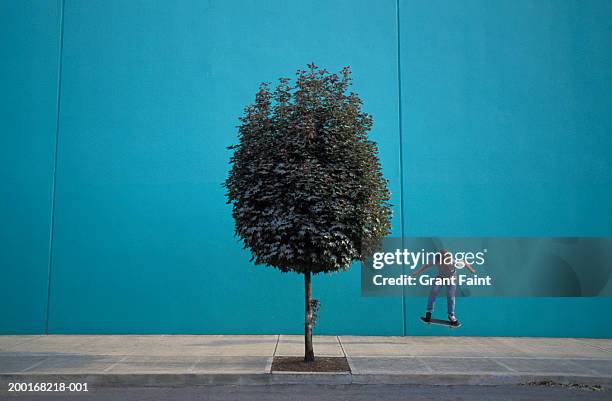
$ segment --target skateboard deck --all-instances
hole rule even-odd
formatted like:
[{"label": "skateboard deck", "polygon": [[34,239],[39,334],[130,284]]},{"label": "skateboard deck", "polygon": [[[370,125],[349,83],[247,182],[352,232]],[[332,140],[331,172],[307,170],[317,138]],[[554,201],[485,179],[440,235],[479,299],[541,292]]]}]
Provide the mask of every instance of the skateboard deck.
[{"label": "skateboard deck", "polygon": [[425,317],[420,317],[421,321],[426,324],[434,324],[446,326],[450,328],[457,328],[461,326],[461,322],[457,325],[452,325],[450,321],[447,320],[437,319],[432,318],[429,322],[425,321]]}]

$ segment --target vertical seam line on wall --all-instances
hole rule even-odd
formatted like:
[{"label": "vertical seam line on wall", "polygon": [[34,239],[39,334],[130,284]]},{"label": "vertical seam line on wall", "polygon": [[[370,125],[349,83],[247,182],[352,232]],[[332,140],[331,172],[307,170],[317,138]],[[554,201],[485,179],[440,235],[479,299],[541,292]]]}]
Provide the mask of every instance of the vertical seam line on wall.
[{"label": "vertical seam line on wall", "polygon": [[60,121],[61,95],[62,79],[63,51],[64,24],[65,0],[59,0],[60,4],[60,19],[58,72],[56,106],[56,123],[55,140],[54,161],[52,181],[51,212],[50,232],[49,239],[48,268],[48,277],[47,298],[45,318],[45,334],[49,334],[49,322],[51,291],[51,282],[53,259],[54,228],[55,224],[55,206],[56,188],[57,174],[59,141]]},{"label": "vertical seam line on wall", "polygon": [[[402,247],[404,247],[405,224],[404,217],[405,212],[404,207],[404,173],[403,150],[402,107],[401,64],[400,31],[400,0],[396,0],[396,17],[397,49],[397,74],[398,96],[398,120],[399,142],[399,158],[400,172],[399,176],[400,180],[400,223],[401,229]],[[405,295],[405,289],[402,285],[402,330],[403,336],[406,336],[406,318]],[[402,265],[402,270],[405,268]]]}]

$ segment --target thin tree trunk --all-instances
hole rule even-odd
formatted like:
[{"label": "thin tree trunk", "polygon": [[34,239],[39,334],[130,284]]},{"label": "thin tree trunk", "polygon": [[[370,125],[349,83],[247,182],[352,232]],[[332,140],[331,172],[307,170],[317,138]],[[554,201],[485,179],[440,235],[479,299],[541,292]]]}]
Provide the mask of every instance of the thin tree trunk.
[{"label": "thin tree trunk", "polygon": [[312,304],[312,297],[311,276],[310,272],[304,273],[305,283],[305,353],[304,362],[310,362],[314,361],[314,353],[312,339],[312,321],[313,317]]}]

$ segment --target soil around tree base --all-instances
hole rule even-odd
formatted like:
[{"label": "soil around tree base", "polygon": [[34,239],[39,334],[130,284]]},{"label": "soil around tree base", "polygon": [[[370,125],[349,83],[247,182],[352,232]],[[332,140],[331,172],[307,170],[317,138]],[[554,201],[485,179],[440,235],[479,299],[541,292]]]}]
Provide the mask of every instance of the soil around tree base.
[{"label": "soil around tree base", "polygon": [[284,356],[274,356],[271,368],[272,372],[340,372],[350,372],[350,368],[347,359],[344,357],[315,357],[315,362],[304,362],[304,357]]}]

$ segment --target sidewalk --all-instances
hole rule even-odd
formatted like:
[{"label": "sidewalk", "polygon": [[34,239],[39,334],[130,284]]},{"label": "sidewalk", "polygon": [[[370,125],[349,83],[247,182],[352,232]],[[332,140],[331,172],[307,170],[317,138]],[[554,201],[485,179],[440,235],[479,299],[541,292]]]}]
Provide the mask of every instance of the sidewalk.
[{"label": "sidewalk", "polygon": [[44,382],[86,382],[91,386],[173,386],[219,384],[327,383],[428,384],[504,384],[546,381],[612,386],[612,340],[586,339],[480,337],[393,337],[315,336],[315,354],[319,356],[347,356],[352,373],[270,373],[273,356],[303,355],[303,337],[283,335],[148,335],[54,335],[49,336],[0,336],[0,384],[5,387],[10,381]]}]

